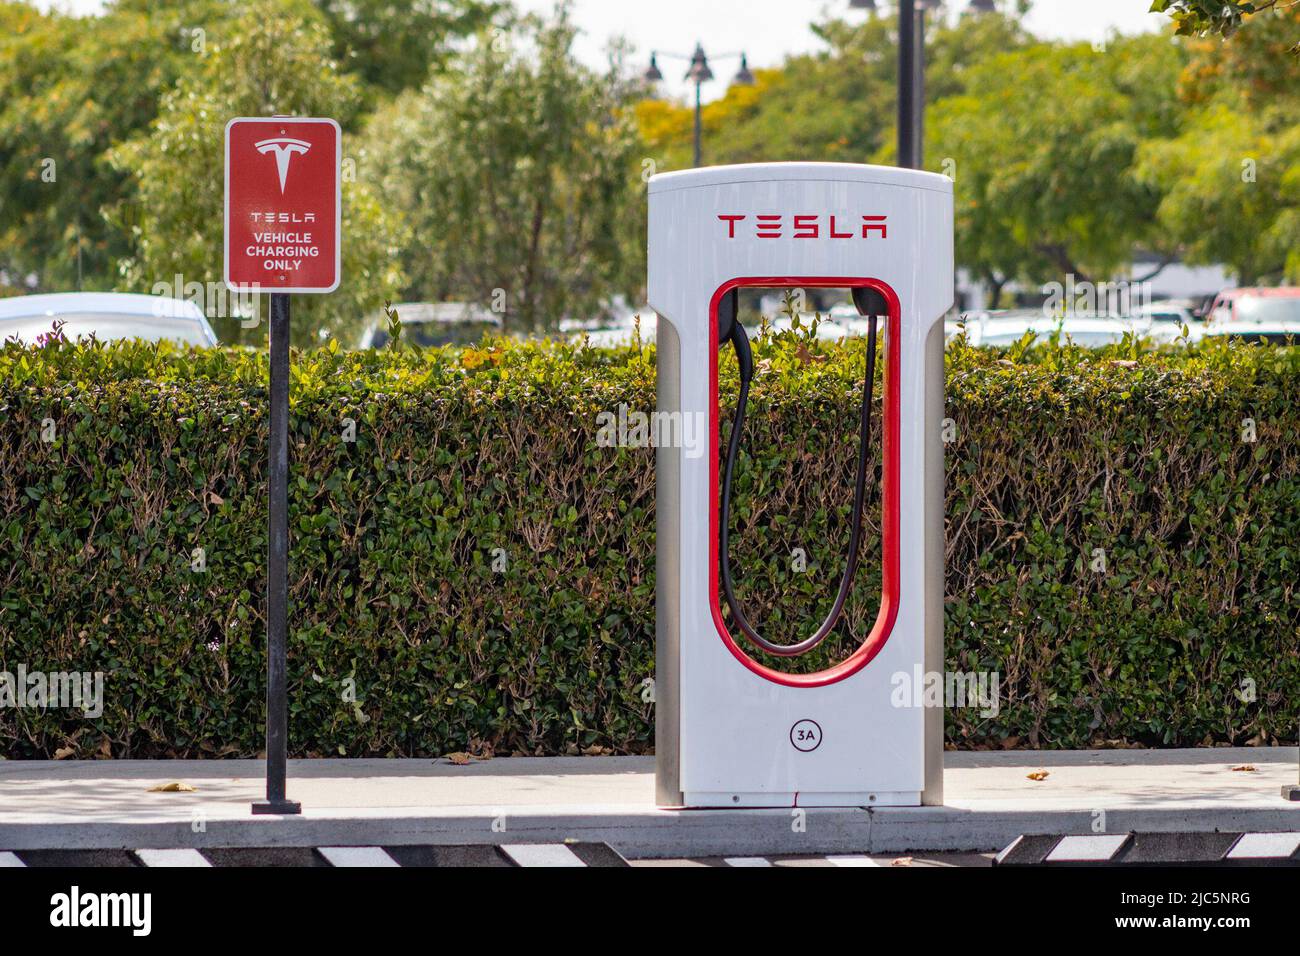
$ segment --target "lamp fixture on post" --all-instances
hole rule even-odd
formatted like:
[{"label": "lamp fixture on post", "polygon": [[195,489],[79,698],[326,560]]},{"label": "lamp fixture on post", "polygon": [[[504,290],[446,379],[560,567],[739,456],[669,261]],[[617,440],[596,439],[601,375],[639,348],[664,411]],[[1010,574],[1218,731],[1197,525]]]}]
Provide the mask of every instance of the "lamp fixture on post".
[{"label": "lamp fixture on post", "polygon": [[[702,101],[701,88],[704,83],[712,81],[715,77],[702,44],[697,42],[695,49],[689,57],[660,51],[652,51],[649,65],[643,75],[645,82],[654,84],[663,80],[663,74],[658,64],[660,56],[689,62],[689,67],[683,79],[693,84],[695,97],[694,110],[693,165],[698,168],[702,163]],[[742,52],[719,55],[714,60],[740,58],[739,68],[732,80],[732,84],[749,86],[756,84],[756,78],[748,66],[746,54]]]}]

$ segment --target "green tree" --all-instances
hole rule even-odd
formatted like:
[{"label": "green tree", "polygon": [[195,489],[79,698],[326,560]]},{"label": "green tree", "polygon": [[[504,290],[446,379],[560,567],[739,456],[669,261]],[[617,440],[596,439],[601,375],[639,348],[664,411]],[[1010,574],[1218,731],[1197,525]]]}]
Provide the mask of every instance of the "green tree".
[{"label": "green tree", "polygon": [[[861,161],[879,150],[889,130],[894,86],[894,56],[885,19],[873,17],[856,30],[835,20],[813,28],[829,45],[824,52],[789,57],[780,69],[757,70],[755,86],[731,85],[722,97],[705,105],[702,111],[703,154],[705,164],[798,160]],[[663,168],[681,168],[691,165],[694,105],[648,98],[638,106],[639,123],[657,164]],[[726,82],[732,63],[714,63],[715,83]]]},{"label": "green tree", "polygon": [[1300,100],[1300,62],[1295,55],[1295,42],[1300,33],[1300,4],[1286,10],[1278,9],[1268,15],[1254,16],[1244,21],[1229,44],[1213,38],[1189,41],[1192,57],[1180,92],[1185,103],[1198,104],[1225,95],[1234,99],[1244,108],[1253,111],[1282,107],[1294,112]]},{"label": "green tree", "polygon": [[1137,172],[1138,151],[1146,139],[1177,134],[1180,114],[1172,105],[1183,52],[1160,36],[1115,39],[1104,53],[1085,45],[1037,44],[986,59],[966,71],[966,92],[940,100],[928,114],[929,165],[945,164],[955,178],[958,260],[998,290],[1010,278],[1038,282],[1073,274],[1082,279],[1106,278],[1129,263],[1136,245],[1173,257],[1171,244],[1154,223],[1161,196],[1158,186]]},{"label": "green tree", "polygon": [[[827,48],[817,53],[788,57],[779,69],[757,70],[755,86],[734,85],[702,110],[704,159],[707,164],[777,161],[893,162],[895,137],[897,52],[894,18],[879,14],[865,19],[832,18],[811,27]],[[937,23],[927,32],[927,98],[930,102],[963,90],[965,69],[984,58],[1026,43],[1028,38],[1014,17],[986,14]],[[649,98],[638,106],[638,118],[645,141],[658,165],[664,169],[688,167],[692,159],[693,105]],[[715,69],[720,81],[727,73],[719,64]]]},{"label": "green tree", "polygon": [[486,33],[421,90],[408,92],[380,111],[368,129],[370,163],[366,170],[392,204],[406,211],[413,238],[403,255],[409,297],[430,300],[470,300],[502,310],[508,327],[521,330],[545,330],[567,316],[594,314],[617,292],[629,293],[643,282],[643,196],[639,162],[643,154],[630,113],[630,92],[617,61],[602,75],[577,64],[571,52],[574,30],[563,7],[552,21],[518,18],[511,32]]},{"label": "green tree", "polygon": [[334,39],[335,55],[348,71],[357,73],[366,85],[390,94],[423,84],[432,68],[450,57],[452,41],[474,34],[485,26],[502,5],[494,0],[313,0],[326,19]]},{"label": "green tree", "polygon": [[102,208],[120,201],[130,188],[127,176],[104,161],[106,150],[145,129],[156,115],[159,97],[186,67],[197,61],[202,38],[192,28],[203,23],[214,33],[232,8],[222,0],[188,0],[164,5],[137,1],[112,4],[103,16],[83,18],[41,14],[28,4],[0,2],[0,268],[13,275],[36,274],[41,289],[112,288],[116,278],[116,260],[128,250],[129,236],[103,218]]},{"label": "green tree", "polygon": [[1153,0],[1149,11],[1167,13],[1173,20],[1177,34],[1185,36],[1199,36],[1216,35],[1230,37],[1255,16],[1267,12],[1294,17],[1294,0]]},{"label": "green tree", "polygon": [[1230,265],[1242,284],[1300,279],[1300,126],[1271,127],[1260,119],[1220,101],[1199,112],[1181,137],[1146,144],[1140,171],[1165,192],[1157,214],[1160,226],[1179,242],[1184,258],[1193,263],[1224,263]]},{"label": "green tree", "polygon": [[1300,281],[1300,87],[1296,82],[1300,66],[1290,48],[1300,21],[1300,9],[1246,19],[1230,44],[1208,40],[1197,42],[1180,90],[1187,117],[1183,134],[1151,141],[1143,147],[1140,172],[1164,193],[1158,212],[1159,225],[1180,245],[1189,262],[1230,264],[1241,282]]},{"label": "green tree", "polygon": [[[361,98],[358,81],[342,72],[331,56],[331,37],[318,12],[305,0],[277,0],[246,12],[219,43],[210,41],[197,69],[189,71],[163,98],[159,113],[149,131],[111,152],[113,167],[130,174],[137,194],[127,207],[115,209],[115,220],[132,223],[133,255],[122,264],[123,284],[142,291],[181,276],[185,282],[220,283],[222,256],[224,125],[235,116],[301,115],[330,116],[347,128],[356,122]],[[302,296],[294,310],[293,339],[304,343],[329,334],[349,341],[359,333],[365,314],[377,310],[401,282],[396,259],[400,228],[366,184],[343,176],[343,280],[337,292],[327,296]],[[225,341],[260,341],[265,329],[241,330],[234,319],[214,322]],[[344,155],[350,156],[345,134]]]}]

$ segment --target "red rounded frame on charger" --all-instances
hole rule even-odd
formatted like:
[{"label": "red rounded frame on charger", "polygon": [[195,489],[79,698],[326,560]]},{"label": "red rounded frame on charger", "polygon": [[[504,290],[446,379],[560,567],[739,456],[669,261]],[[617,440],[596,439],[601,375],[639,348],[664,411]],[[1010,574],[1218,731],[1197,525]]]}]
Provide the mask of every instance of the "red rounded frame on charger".
[{"label": "red rounded frame on charger", "polygon": [[885,298],[889,311],[886,343],[882,451],[882,587],[880,608],[870,633],[852,654],[830,668],[808,674],[789,674],[755,661],[735,640],[724,622],[719,599],[719,484],[718,465],[719,431],[718,348],[714,348],[710,371],[710,439],[709,443],[711,503],[710,514],[710,608],[719,636],[732,655],[751,672],[773,683],[793,687],[820,687],[840,682],[864,668],[887,644],[898,615],[900,596],[900,513],[898,493],[900,478],[900,384],[897,372],[901,356],[901,305],[896,292],[885,282],[867,277],[741,277],[725,281],[712,295],[709,307],[710,343],[718,342],[718,309],[723,296],[734,289],[762,287],[873,288]]}]

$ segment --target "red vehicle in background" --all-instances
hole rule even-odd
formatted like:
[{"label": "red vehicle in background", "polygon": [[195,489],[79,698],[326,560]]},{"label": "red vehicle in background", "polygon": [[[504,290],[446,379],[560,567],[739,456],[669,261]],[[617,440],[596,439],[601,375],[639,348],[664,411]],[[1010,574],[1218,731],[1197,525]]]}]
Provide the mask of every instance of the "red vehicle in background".
[{"label": "red vehicle in background", "polygon": [[1262,341],[1276,345],[1300,344],[1300,287],[1265,288],[1261,287],[1245,287],[1225,290],[1217,296],[1206,317],[1205,336],[1223,336],[1250,341]]}]

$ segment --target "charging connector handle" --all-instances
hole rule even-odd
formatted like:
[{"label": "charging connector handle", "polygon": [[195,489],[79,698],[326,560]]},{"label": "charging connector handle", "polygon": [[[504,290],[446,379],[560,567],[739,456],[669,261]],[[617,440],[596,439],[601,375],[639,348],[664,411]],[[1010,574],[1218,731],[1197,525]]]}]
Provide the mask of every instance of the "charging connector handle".
[{"label": "charging connector handle", "polygon": [[[745,419],[750,384],[753,377],[753,359],[749,341],[743,326],[733,315],[727,340],[731,341],[737,357],[740,374],[740,385],[735,414],[732,421],[721,495],[719,522],[719,562],[723,591],[734,623],[747,638],[764,651],[775,656],[792,657],[807,653],[822,643],[832,632],[842,616],[859,563],[870,443],[870,426],[875,368],[877,316],[873,307],[868,323],[866,369],[861,402],[859,448],[851,517],[851,528],[847,560],[833,607],[816,632],[798,643],[784,645],[776,644],[764,638],[751,626],[735,593],[729,561],[729,523],[733,476]],[[855,294],[855,299],[862,307],[862,297]]]}]

